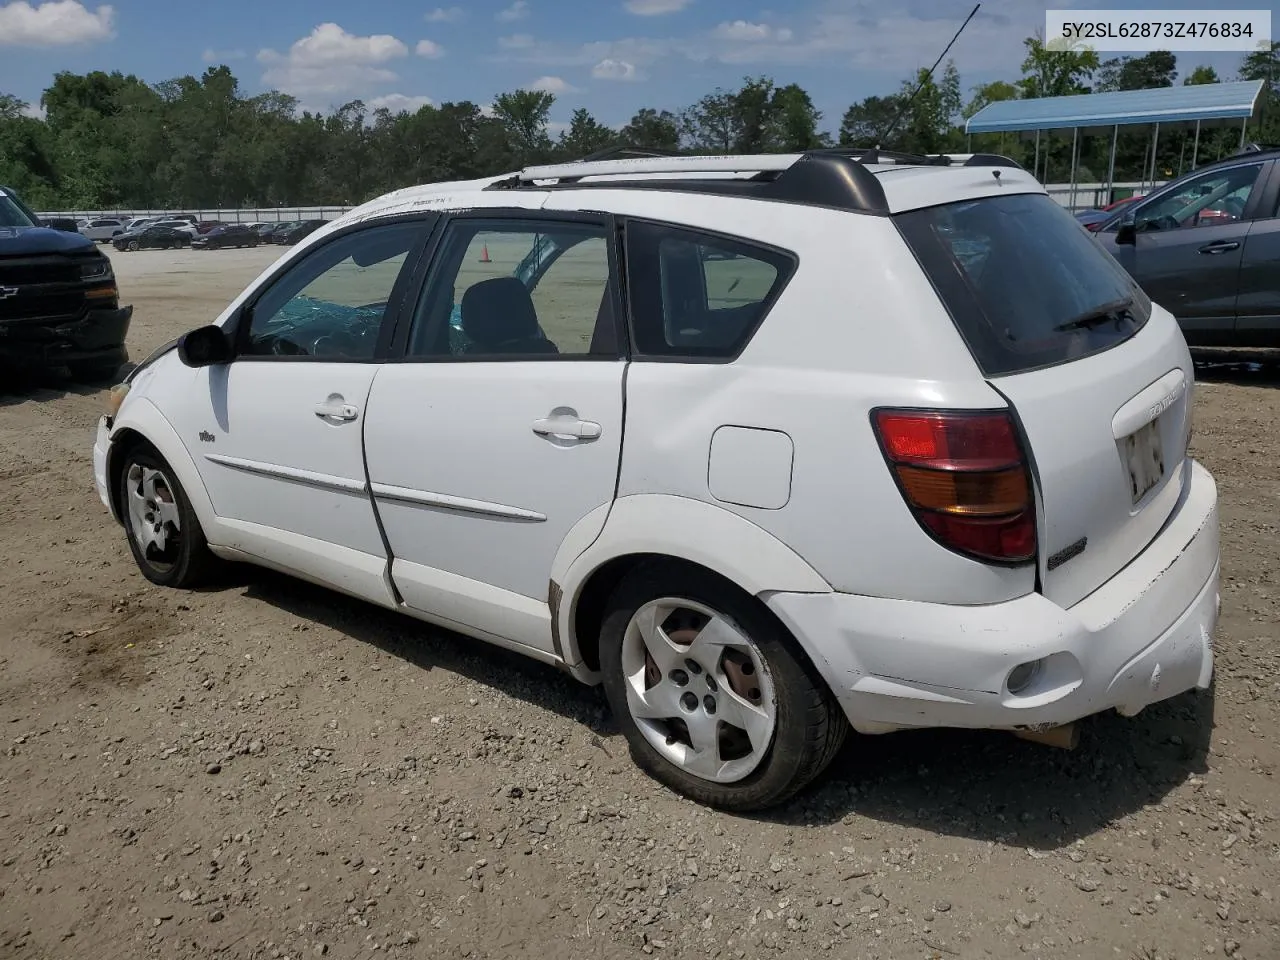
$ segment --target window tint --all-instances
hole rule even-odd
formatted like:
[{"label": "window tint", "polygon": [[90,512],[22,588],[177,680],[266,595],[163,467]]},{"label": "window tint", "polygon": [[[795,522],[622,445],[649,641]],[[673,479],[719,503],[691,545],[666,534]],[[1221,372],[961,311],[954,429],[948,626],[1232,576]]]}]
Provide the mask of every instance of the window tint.
[{"label": "window tint", "polygon": [[610,359],[617,357],[617,342],[606,228],[597,224],[513,221],[500,223],[460,219],[449,225],[413,324],[408,353],[410,357],[498,357],[597,356]]},{"label": "window tint", "polygon": [[1140,231],[1165,230],[1230,223],[1242,219],[1263,164],[1251,164],[1243,166],[1214,171],[1190,180],[1166,194],[1144,204],[1136,211],[1135,228]]},{"label": "window tint", "polygon": [[794,260],[788,255],[744,241],[733,240],[648,222],[631,222],[627,228],[629,284],[636,351],[643,355],[731,359],[741,351],[794,269]]},{"label": "window tint", "polygon": [[252,356],[289,356],[336,360],[371,360],[396,282],[425,228],[422,223],[402,223],[369,228],[339,238],[308,254],[277,280],[253,306],[249,330],[240,354]]},{"label": "window tint", "polygon": [[994,376],[1055,364],[1103,350],[1130,338],[1149,319],[1150,302],[1131,278],[1062,207],[1045,195],[1008,195],[914,210],[894,217],[985,375]]}]

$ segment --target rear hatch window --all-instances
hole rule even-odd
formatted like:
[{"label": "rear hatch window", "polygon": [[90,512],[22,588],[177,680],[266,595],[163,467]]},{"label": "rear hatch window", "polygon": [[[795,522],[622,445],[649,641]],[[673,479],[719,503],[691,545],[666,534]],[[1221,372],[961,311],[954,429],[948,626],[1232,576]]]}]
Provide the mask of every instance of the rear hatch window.
[{"label": "rear hatch window", "polygon": [[1106,253],[1065,209],[1043,194],[1015,194],[954,203],[901,213],[893,218],[932,283],[985,376],[999,376],[1059,364],[1106,350],[1132,337],[1150,317],[1150,301],[1118,263]]}]

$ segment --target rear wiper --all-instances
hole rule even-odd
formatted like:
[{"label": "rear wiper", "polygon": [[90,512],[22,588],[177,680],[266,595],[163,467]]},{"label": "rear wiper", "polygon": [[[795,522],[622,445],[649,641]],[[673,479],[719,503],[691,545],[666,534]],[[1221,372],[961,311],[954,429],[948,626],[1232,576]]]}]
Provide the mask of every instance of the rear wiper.
[{"label": "rear wiper", "polygon": [[1080,329],[1088,329],[1102,325],[1108,322],[1117,322],[1126,317],[1132,318],[1131,310],[1132,304],[1132,299],[1123,299],[1097,307],[1054,327],[1054,332],[1065,332]]}]

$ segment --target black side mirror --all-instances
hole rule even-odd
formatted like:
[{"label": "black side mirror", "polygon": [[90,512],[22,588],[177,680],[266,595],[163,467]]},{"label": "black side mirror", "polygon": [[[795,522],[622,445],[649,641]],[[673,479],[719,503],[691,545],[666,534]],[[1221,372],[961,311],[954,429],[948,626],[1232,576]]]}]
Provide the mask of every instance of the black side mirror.
[{"label": "black side mirror", "polygon": [[188,332],[181,337],[177,348],[180,360],[189,367],[197,368],[230,362],[233,357],[232,341],[222,327],[214,325],[207,325]]},{"label": "black side mirror", "polygon": [[1134,219],[1127,217],[1118,225],[1114,242],[1119,245],[1134,245],[1136,242],[1136,225]]}]

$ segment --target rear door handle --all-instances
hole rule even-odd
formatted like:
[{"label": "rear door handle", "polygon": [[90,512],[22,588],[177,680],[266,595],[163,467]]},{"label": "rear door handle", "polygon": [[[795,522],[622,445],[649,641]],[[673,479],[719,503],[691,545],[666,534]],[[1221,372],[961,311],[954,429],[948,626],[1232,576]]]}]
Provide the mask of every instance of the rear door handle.
[{"label": "rear door handle", "polygon": [[533,432],[540,436],[588,440],[600,438],[602,431],[600,423],[580,419],[576,417],[563,415],[535,420],[532,425]]},{"label": "rear door handle", "polygon": [[1199,248],[1199,253],[1213,255],[1227,252],[1238,249],[1240,245],[1238,241],[1215,241]]},{"label": "rear door handle", "polygon": [[358,417],[358,409],[353,405],[345,403],[340,400],[329,400],[316,406],[314,412],[318,418],[342,421],[352,421]]}]

